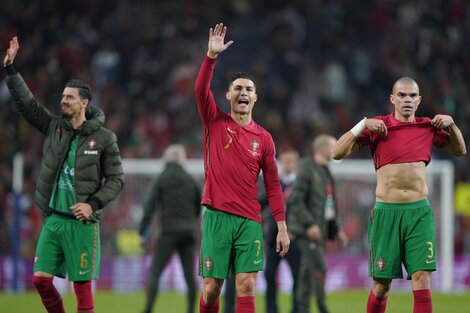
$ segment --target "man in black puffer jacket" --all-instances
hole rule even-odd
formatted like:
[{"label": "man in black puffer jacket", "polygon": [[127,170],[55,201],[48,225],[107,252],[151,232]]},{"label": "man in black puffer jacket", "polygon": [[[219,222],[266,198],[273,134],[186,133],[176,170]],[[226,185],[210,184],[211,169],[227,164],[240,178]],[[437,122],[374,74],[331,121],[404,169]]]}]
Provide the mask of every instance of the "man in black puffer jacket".
[{"label": "man in black puffer jacket", "polygon": [[147,287],[147,298],[144,313],[150,313],[158,293],[158,286],[161,274],[173,253],[178,251],[187,285],[187,313],[193,313],[196,301],[197,283],[194,262],[199,241],[201,205],[201,190],[199,185],[191,175],[185,170],[184,165],[186,161],[186,152],[184,146],[180,144],[173,144],[166,148],[163,157],[165,164],[163,171],[149,186],[143,204],[144,212],[139,231],[142,239],[142,243],[146,243],[149,233],[149,228],[154,216],[159,212],[159,222],[160,234],[154,249]]},{"label": "man in black puffer jacket", "polygon": [[46,216],[36,249],[33,282],[47,311],[52,312],[65,312],[60,295],[52,284],[53,276],[64,277],[68,274],[69,280],[74,282],[74,288],[77,299],[77,312],[93,312],[94,306],[91,281],[98,278],[100,253],[99,222],[104,206],[117,197],[124,185],[124,176],[116,136],[104,127],[104,115],[101,110],[89,104],[92,98],[91,88],[80,80],[70,80],[64,88],[61,101],[62,117],[51,113],[37,102],[22,78],[13,67],[13,62],[19,49],[18,39],[14,36],[4,59],[4,66],[7,77],[6,81],[14,103],[22,116],[34,127],[46,136],[43,146],[43,155],[40,173],[37,182],[35,197],[35,202]]}]

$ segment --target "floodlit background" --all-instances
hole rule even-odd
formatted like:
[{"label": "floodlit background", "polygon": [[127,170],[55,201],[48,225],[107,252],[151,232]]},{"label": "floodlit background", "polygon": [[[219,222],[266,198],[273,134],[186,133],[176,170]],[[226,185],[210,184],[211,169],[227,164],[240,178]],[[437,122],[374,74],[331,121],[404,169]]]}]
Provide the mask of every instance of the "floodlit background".
[{"label": "floodlit background", "polygon": [[[256,76],[259,98],[254,110],[254,119],[272,133],[278,152],[288,148],[298,149],[304,156],[308,155],[311,141],[318,133],[329,133],[338,137],[364,117],[388,114],[394,109],[388,100],[393,82],[400,76],[409,75],[418,81],[423,99],[417,114],[431,117],[438,113],[451,114],[467,140],[470,136],[470,4],[462,0],[394,1],[345,1],[220,0],[130,1],[22,1],[4,0],[0,7],[0,54],[4,55],[10,38],[18,35],[20,48],[15,64],[37,99],[51,111],[59,112],[59,102],[64,83],[74,76],[91,83],[95,93],[93,103],[103,109],[107,116],[107,127],[117,134],[123,159],[158,159],[167,145],[175,142],[184,143],[196,165],[202,157],[202,127],[197,113],[194,95],[194,78],[207,49],[208,29],[223,21],[228,27],[227,40],[234,40],[234,44],[218,58],[212,84],[219,106],[228,111],[224,95],[230,75],[239,71],[251,72]],[[2,75],[0,78],[0,133],[3,141],[0,147],[0,290],[11,292],[31,289],[32,264],[35,246],[43,218],[31,202],[41,156],[42,136],[22,119],[14,109]],[[150,251],[139,248],[136,229],[140,220],[142,194],[156,169],[150,161],[139,170],[127,169],[126,186],[119,199],[110,205],[102,220],[102,253],[101,276],[96,289],[120,292],[140,292],[145,284]],[[452,255],[452,290],[461,291],[470,289],[470,157],[453,158],[434,150],[433,159],[450,162],[452,168],[444,174],[429,174],[430,198],[435,210],[440,243],[443,237],[449,236]],[[365,235],[368,211],[373,203],[374,177],[366,166],[362,174],[351,177],[341,171],[341,162],[337,166],[339,203],[343,224],[352,244],[342,252],[330,246],[329,261],[330,269],[327,286],[330,291],[351,288],[368,289],[370,283],[367,277]],[[185,288],[176,255],[162,277],[162,288],[184,293]],[[13,159],[21,152],[23,176],[20,195],[13,194]],[[441,214],[445,208],[451,211],[449,234],[441,231]],[[291,281],[284,265],[280,274],[280,288],[289,291]],[[437,271],[433,284],[439,288],[443,279]],[[368,150],[354,154],[357,159],[369,158]],[[406,289],[410,284],[405,281],[397,281],[394,287]],[[192,173],[202,180],[201,167],[195,166]],[[446,189],[451,189],[451,196],[443,203],[442,197]],[[60,288],[64,292],[70,290],[70,285],[63,281]],[[442,186],[443,175],[451,175],[451,181]],[[262,292],[264,281],[260,274],[257,287]]]}]

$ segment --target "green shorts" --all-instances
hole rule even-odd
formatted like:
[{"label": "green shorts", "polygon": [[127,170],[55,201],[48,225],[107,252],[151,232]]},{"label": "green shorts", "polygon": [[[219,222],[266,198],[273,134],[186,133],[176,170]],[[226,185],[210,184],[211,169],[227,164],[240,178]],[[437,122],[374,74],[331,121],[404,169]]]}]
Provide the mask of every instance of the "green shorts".
[{"label": "green shorts", "polygon": [[411,280],[411,276],[414,272],[422,270],[431,271],[436,271],[436,253],[435,228],[432,208],[431,208],[427,199],[414,202],[406,203],[392,203],[376,202],[375,206],[370,215],[368,229],[369,251],[369,276],[376,278],[403,278],[402,265],[403,264],[408,274],[407,278]]},{"label": "green shorts", "polygon": [[85,224],[81,221],[54,215],[52,215],[46,218],[42,229],[36,249],[36,253],[34,265],[34,273],[39,271],[49,273],[55,276],[65,278],[67,273],[69,281],[86,281],[94,279],[98,279],[100,264],[99,265],[100,254],[99,224]]},{"label": "green shorts", "polygon": [[247,273],[260,271],[264,269],[264,248],[262,228],[261,224],[255,221],[235,215],[213,209],[206,209],[204,215],[204,224],[203,228],[201,250],[199,260],[199,275],[205,278],[208,277],[212,278],[225,279],[229,277],[230,270],[233,266],[233,273]]}]

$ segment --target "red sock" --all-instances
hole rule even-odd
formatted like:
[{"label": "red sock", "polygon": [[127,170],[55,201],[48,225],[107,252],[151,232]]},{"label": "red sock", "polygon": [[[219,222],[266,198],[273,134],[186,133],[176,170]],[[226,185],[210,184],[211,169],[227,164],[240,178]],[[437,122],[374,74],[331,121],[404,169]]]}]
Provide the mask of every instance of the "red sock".
[{"label": "red sock", "polygon": [[52,277],[43,277],[33,276],[32,281],[40,296],[43,304],[49,313],[65,313],[61,296],[57,290],[52,283],[53,279]]},{"label": "red sock", "polygon": [[243,297],[237,297],[236,308],[236,313],[255,313],[255,297],[253,296],[245,296]]},{"label": "red sock", "polygon": [[200,300],[200,313],[218,313],[219,311],[219,297],[214,303],[210,304],[207,304],[204,300],[203,296],[201,293]]},{"label": "red sock", "polygon": [[414,299],[414,308],[413,313],[432,313],[432,307],[431,294],[430,289],[425,289],[421,290],[417,290],[413,291]]},{"label": "red sock", "polygon": [[77,300],[77,313],[94,313],[94,304],[92,290],[92,281],[82,281],[78,282],[73,283],[75,293]]},{"label": "red sock", "polygon": [[367,313],[383,313],[385,312],[387,299],[389,297],[385,297],[382,299],[377,299],[377,298],[371,290],[369,296],[367,304]]}]

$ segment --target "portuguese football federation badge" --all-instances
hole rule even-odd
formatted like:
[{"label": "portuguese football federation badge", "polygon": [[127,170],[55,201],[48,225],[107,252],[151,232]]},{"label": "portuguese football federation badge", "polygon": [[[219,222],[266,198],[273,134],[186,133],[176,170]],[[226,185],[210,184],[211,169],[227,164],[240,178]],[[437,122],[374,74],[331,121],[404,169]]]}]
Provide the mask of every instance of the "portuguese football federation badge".
[{"label": "portuguese football federation badge", "polygon": [[211,270],[213,267],[213,262],[210,258],[206,258],[204,262],[205,266],[208,271],[212,271]]},{"label": "portuguese football federation badge", "polygon": [[376,263],[378,269],[381,273],[383,271],[386,265],[386,263],[384,259],[383,258],[379,258]]}]

